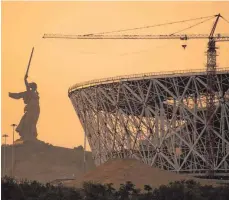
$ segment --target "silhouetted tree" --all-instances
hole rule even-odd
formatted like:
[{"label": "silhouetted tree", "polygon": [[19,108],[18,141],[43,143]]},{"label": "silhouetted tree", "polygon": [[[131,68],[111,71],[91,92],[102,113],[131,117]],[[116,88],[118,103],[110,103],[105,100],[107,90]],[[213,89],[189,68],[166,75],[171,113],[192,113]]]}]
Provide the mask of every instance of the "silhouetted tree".
[{"label": "silhouetted tree", "polygon": [[140,190],[141,189],[136,189],[134,184],[129,181],[128,180],[125,184],[121,184],[119,190],[117,191],[117,195],[120,200],[124,200],[135,199],[139,196]]},{"label": "silhouetted tree", "polygon": [[84,182],[83,185],[83,191],[85,196],[84,197],[85,200],[102,200],[113,199],[111,198],[113,195],[113,191],[112,184],[104,185],[97,183],[88,182]]},{"label": "silhouetted tree", "polygon": [[149,185],[145,185],[143,189],[147,192],[141,193],[140,194],[140,190],[135,188],[135,185],[128,180],[125,184],[121,184],[118,190],[113,189],[113,184],[102,184],[89,182],[85,182],[82,189],[80,189],[65,187],[62,185],[56,186],[49,184],[51,183],[43,184],[35,181],[31,181],[25,180],[17,181],[12,178],[6,177],[1,178],[2,196],[2,200],[229,200],[229,186],[221,186],[217,187],[207,186],[202,186],[198,183],[194,181],[179,181],[173,182],[167,185],[163,185],[158,188],[153,190]]}]

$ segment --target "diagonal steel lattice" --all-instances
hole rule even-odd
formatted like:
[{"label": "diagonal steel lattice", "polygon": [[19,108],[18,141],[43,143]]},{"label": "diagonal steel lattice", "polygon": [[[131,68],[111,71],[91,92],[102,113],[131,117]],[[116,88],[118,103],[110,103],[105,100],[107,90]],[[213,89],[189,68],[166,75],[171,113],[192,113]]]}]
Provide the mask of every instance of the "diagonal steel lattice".
[{"label": "diagonal steel lattice", "polygon": [[[200,176],[205,176],[210,165],[213,166],[214,174],[221,176],[229,175],[229,68],[217,69],[214,81],[214,102],[211,129],[211,152],[208,152],[207,144],[209,140],[207,132],[207,109],[206,105],[208,89],[207,84],[207,72],[203,70],[196,71],[176,72],[138,75],[118,77],[95,81],[91,81],[75,85],[69,89],[69,96],[86,134],[95,162],[97,166],[113,158],[135,158],[151,166],[171,171],[182,173],[187,173]],[[208,158],[210,153],[214,155],[209,163]]]}]

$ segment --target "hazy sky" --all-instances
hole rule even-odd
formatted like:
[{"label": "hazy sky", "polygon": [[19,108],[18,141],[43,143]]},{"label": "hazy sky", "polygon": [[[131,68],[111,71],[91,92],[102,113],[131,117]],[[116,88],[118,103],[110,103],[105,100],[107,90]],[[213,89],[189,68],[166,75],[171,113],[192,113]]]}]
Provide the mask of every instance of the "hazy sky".
[{"label": "hazy sky", "polygon": [[[206,59],[205,53],[207,44],[206,40],[188,41],[186,51],[181,46],[184,42],[165,40],[136,40],[132,41],[116,40],[74,40],[42,39],[43,33],[82,34],[93,33],[138,27],[211,15],[220,13],[229,21],[229,2],[2,2],[2,134],[9,134],[8,142],[12,143],[12,129],[9,124],[14,123],[18,124],[23,114],[23,100],[16,100],[8,98],[8,92],[20,92],[26,90],[23,81],[32,46],[35,49],[28,80],[37,82],[40,95],[40,103],[41,111],[38,123],[38,139],[57,145],[71,148],[83,144],[83,130],[67,94],[68,88],[75,83],[100,78],[137,73],[205,68]],[[170,34],[192,25],[198,21],[176,25],[126,32],[122,34]],[[229,67],[229,43],[219,43],[220,50],[218,61],[218,67]],[[183,33],[209,33],[213,24],[212,20]],[[229,23],[220,20],[216,33],[229,33]],[[20,137],[17,133],[16,139]]]}]

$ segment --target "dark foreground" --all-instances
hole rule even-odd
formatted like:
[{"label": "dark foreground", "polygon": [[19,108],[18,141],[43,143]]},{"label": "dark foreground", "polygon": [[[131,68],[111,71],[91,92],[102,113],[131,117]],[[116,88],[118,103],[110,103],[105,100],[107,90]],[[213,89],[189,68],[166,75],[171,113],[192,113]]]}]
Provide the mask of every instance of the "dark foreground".
[{"label": "dark foreground", "polygon": [[214,200],[218,199],[223,200],[229,200],[229,185],[225,186],[211,187],[213,186],[202,186],[198,183],[193,181],[182,181],[170,183],[169,185],[162,185],[157,189],[153,189],[147,185],[144,186],[144,190],[141,191],[134,186],[131,182],[126,182],[126,184],[121,184],[119,189],[115,190],[112,186],[112,184],[108,184],[104,185],[86,182],[83,184],[82,188],[72,188],[61,186],[63,185],[54,186],[48,183],[44,184],[34,181],[20,181],[20,182],[8,177],[1,178],[2,200],[82,200],[80,199],[88,200],[153,200],[151,199],[160,200]]}]

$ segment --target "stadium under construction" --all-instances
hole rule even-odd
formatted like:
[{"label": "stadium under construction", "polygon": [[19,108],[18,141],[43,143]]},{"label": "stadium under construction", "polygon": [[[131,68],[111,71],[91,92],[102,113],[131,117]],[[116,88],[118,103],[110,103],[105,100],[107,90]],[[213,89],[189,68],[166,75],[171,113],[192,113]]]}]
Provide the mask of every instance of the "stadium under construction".
[{"label": "stadium under construction", "polygon": [[[206,126],[207,126],[206,105],[207,77],[206,70],[193,71],[147,74],[110,78],[102,80],[91,81],[76,85],[69,89],[69,96],[83,126],[91,148],[97,166],[110,159],[118,157],[121,158],[135,158],[143,161],[144,163],[164,169],[181,173],[188,173],[198,176],[205,176],[208,170],[208,144]],[[216,73],[215,82],[216,91],[214,97],[215,106],[213,120],[213,130],[214,172],[215,176],[227,176],[229,172],[229,68],[227,69],[218,69]]]},{"label": "stadium under construction", "polygon": [[[203,17],[137,28],[92,34],[79,35],[45,34],[43,38],[72,39],[103,39],[115,40],[119,39],[132,40],[140,39],[157,40],[198,40],[203,39],[208,40],[206,69],[191,71],[179,71],[143,74],[117,77],[85,82],[75,85],[69,89],[68,95],[82,124],[97,166],[112,158],[135,158],[151,166],[180,173],[187,173],[195,176],[216,177],[229,176],[229,68],[218,68],[216,63],[217,51],[216,42],[229,42],[229,35],[214,34],[220,18],[229,23],[222,15],[218,14],[211,16]],[[199,20],[196,24],[168,35],[127,35],[112,35],[111,33],[183,23]],[[201,24],[214,18],[213,25],[209,34],[177,34]],[[187,44],[181,45],[185,49]]]}]

